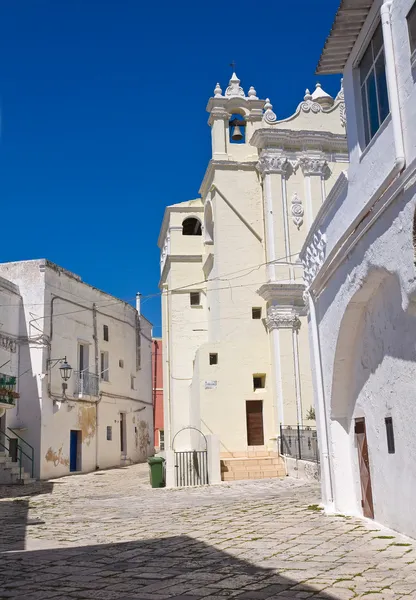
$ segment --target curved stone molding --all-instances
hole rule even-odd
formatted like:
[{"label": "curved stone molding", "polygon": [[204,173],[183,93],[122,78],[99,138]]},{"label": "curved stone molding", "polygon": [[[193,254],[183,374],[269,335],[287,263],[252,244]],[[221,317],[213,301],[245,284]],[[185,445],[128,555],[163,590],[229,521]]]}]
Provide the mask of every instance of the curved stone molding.
[{"label": "curved stone molding", "polygon": [[328,173],[329,169],[327,160],[319,158],[314,158],[307,156],[301,156],[298,160],[298,164],[302,169],[303,174],[305,175],[320,176],[325,177]]},{"label": "curved stone molding", "polygon": [[160,262],[161,273],[162,272],[169,252],[170,240],[170,236],[166,235],[163,247],[162,248]]},{"label": "curved stone molding", "polygon": [[270,306],[267,311],[267,316],[265,320],[266,325],[269,331],[276,329],[291,329],[297,331],[301,328],[301,322],[297,314],[294,310],[285,310],[279,307],[275,306]]},{"label": "curved stone molding", "polygon": [[264,106],[264,111],[263,120],[268,124],[273,124],[277,122],[277,117],[273,110],[273,106],[270,102],[269,98],[268,97]]},{"label": "curved stone molding", "polygon": [[346,128],[346,111],[344,93],[343,83],[343,79],[341,79],[341,87],[335,100],[340,102],[339,106],[340,114],[341,125]]},{"label": "curved stone molding", "polygon": [[298,230],[303,223],[304,210],[301,199],[298,196],[296,192],[292,198],[291,203],[291,209],[292,219]]},{"label": "curved stone molding", "polygon": [[264,176],[265,174],[274,173],[281,174],[286,176],[291,166],[289,161],[286,156],[276,156],[268,154],[264,154],[264,155],[260,157],[257,167],[258,171]]},{"label": "curved stone molding", "polygon": [[308,286],[309,286],[322,266],[325,259],[326,251],[326,236],[318,230],[316,234],[314,234],[312,241],[307,248],[305,253],[305,257],[302,261],[304,268],[304,279]]}]

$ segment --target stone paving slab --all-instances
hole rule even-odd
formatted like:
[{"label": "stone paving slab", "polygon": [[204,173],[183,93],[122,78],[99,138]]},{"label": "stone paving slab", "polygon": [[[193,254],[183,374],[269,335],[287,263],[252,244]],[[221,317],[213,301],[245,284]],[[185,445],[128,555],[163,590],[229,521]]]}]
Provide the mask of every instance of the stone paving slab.
[{"label": "stone paving slab", "polygon": [[135,465],[130,467],[63,478],[59,480],[22,487],[0,487],[0,518],[2,523],[0,585],[0,600],[76,599],[125,600],[223,600],[228,597],[246,600],[290,599],[345,600],[360,598],[369,600],[416,599],[416,542],[383,529],[373,523],[340,515],[326,516],[318,508],[319,491],[316,485],[290,479],[230,482],[217,486],[171,490],[149,488],[147,465]]}]

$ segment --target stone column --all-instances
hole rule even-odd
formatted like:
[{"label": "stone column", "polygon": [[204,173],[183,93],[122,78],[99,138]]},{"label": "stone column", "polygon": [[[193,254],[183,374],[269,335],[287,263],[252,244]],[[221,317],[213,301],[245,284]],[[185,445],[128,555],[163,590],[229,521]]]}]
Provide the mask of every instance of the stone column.
[{"label": "stone column", "polygon": [[263,194],[266,237],[265,242],[267,266],[267,271],[270,283],[276,281],[276,272],[275,261],[282,257],[277,256],[276,247],[276,234],[275,229],[274,206],[272,190],[272,174],[281,174],[281,184],[283,205],[282,209],[284,230],[285,248],[285,253],[286,257],[290,255],[289,236],[289,229],[287,209],[286,186],[286,178],[290,165],[286,156],[263,152],[257,165],[257,169],[261,174],[263,178]]},{"label": "stone column", "polygon": [[291,307],[280,306],[272,304],[267,311],[266,325],[271,335],[275,385],[277,400],[274,407],[275,417],[275,422],[280,425],[285,425],[285,420],[283,398],[283,384],[282,375],[280,338],[282,329],[292,331],[292,337],[295,379],[296,396],[298,423],[302,423],[301,408],[301,395],[299,369],[299,362],[297,346],[297,336],[301,323],[295,308]]},{"label": "stone column", "polygon": [[301,168],[305,179],[306,217],[306,225],[309,230],[315,217],[326,197],[325,180],[329,173],[329,167],[326,159],[322,158],[314,158],[305,155],[299,158],[299,164]]},{"label": "stone column", "polygon": [[215,107],[211,112],[210,117],[208,122],[211,127],[212,145],[213,160],[226,160],[228,156],[226,146],[226,136],[228,133],[228,122],[231,115],[222,107]]}]

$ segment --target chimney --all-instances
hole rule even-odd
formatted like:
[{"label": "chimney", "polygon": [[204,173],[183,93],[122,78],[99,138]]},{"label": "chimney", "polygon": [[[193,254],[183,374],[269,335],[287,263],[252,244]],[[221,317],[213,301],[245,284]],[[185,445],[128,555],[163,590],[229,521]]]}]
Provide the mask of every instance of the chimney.
[{"label": "chimney", "polygon": [[141,315],[141,295],[138,291],[138,293],[136,293],[136,309],[139,315]]}]

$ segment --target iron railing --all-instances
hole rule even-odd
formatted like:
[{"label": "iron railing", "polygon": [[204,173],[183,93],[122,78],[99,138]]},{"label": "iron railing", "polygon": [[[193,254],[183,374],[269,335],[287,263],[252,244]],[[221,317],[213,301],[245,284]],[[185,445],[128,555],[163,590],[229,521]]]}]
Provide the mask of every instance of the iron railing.
[{"label": "iron railing", "polygon": [[74,383],[74,394],[82,396],[86,395],[93,396],[98,396],[99,392],[99,378],[96,374],[86,371],[73,371]]},{"label": "iron railing", "polygon": [[[14,462],[18,462],[19,466],[19,478],[21,481],[24,468],[24,460],[27,459],[32,479],[34,476],[34,448],[22,438],[11,428],[7,428],[15,437],[11,437],[4,431],[0,431],[0,447],[6,450]],[[12,442],[16,441],[16,445],[13,447]],[[25,451],[23,448],[23,444],[25,444]]]},{"label": "iron railing", "polygon": [[304,427],[298,426],[284,426],[280,425],[280,453],[285,456],[319,463],[319,452],[316,428],[311,426]]}]

